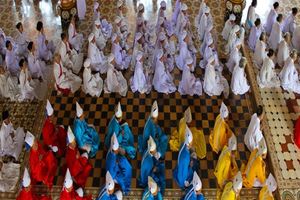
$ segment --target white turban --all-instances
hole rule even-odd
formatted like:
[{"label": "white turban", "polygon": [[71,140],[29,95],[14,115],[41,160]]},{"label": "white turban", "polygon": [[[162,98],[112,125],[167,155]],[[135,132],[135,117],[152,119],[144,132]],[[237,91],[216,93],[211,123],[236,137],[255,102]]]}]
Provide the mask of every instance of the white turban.
[{"label": "white turban", "polygon": [[87,68],[90,66],[91,60],[88,58],[87,58],[84,63],[84,67]]},{"label": "white turban", "polygon": [[240,190],[242,188],[243,182],[242,176],[240,170],[234,178],[233,183],[233,188],[235,192],[236,190],[236,192]]},{"label": "white turban", "polygon": [[227,106],[222,102],[220,110],[221,118],[224,119],[228,117],[229,113]]},{"label": "white turban", "polygon": [[48,116],[52,116],[52,115],[54,111],[52,106],[48,99],[47,98],[47,103],[46,107],[47,113]]},{"label": "white turban", "polygon": [[29,173],[27,168],[25,166],[23,177],[23,179],[22,184],[24,188],[25,186],[25,188],[30,186],[31,181]]},{"label": "white turban", "polygon": [[115,115],[117,118],[121,118],[122,116],[122,111],[120,102],[119,101],[116,109]]},{"label": "white turban", "polygon": [[90,35],[88,37],[88,41],[91,42],[93,41],[91,40],[93,40],[95,36],[94,33],[90,33]]},{"label": "white turban", "polygon": [[83,112],[83,110],[79,104],[80,103],[76,102],[76,114],[78,118],[82,116]]}]

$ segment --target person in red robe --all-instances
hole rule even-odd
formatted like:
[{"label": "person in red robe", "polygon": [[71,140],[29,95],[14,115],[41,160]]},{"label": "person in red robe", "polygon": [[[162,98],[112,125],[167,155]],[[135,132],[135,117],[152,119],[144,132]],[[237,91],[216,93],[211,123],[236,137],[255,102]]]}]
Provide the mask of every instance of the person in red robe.
[{"label": "person in red robe", "polygon": [[55,152],[57,152],[58,156],[62,156],[65,154],[66,146],[66,138],[67,134],[63,126],[55,126],[53,122],[53,113],[54,111],[48,99],[47,102],[46,108],[47,112],[47,117],[42,130],[43,140],[44,144],[48,146]]},{"label": "person in red robe", "polygon": [[60,194],[60,200],[91,200],[92,198],[92,196],[90,195],[87,196],[83,196],[83,192],[82,188],[79,188],[79,189],[75,191],[73,185],[73,181],[71,176],[70,171],[71,170],[67,169],[65,177],[64,185],[62,190]]},{"label": "person in red robe", "polygon": [[32,190],[31,183],[31,181],[27,168],[25,167],[23,178],[22,184],[22,188],[19,194],[16,199],[17,200],[52,200],[52,198],[45,195],[39,196],[34,194]]},{"label": "person in red robe", "polygon": [[300,147],[300,117],[299,117],[296,122],[294,130],[294,142],[299,149]]},{"label": "person in red robe", "polygon": [[78,186],[83,187],[84,187],[88,177],[92,168],[92,166],[88,161],[88,154],[86,153],[82,153],[84,154],[80,155],[76,142],[75,137],[69,125],[68,130],[68,146],[66,154],[66,163],[74,180]]},{"label": "person in red robe", "polygon": [[53,180],[56,173],[57,167],[57,161],[55,157],[54,156],[52,151],[43,149],[41,144],[36,140],[33,134],[28,131],[27,131],[25,139],[26,146],[27,148],[31,148],[29,157],[29,161],[31,176],[34,182],[42,182],[50,188],[51,188],[53,184]]}]

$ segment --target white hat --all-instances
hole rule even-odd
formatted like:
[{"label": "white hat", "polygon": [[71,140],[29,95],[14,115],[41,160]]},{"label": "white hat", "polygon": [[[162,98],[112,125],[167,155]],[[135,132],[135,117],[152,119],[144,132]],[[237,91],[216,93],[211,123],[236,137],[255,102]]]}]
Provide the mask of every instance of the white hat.
[{"label": "white hat", "polygon": [[224,119],[228,117],[229,113],[227,106],[222,102],[220,109],[221,118]]},{"label": "white hat", "polygon": [[190,144],[193,140],[193,136],[191,131],[187,125],[186,124],[185,135],[185,142],[186,144]]},{"label": "white hat", "polygon": [[112,39],[111,39],[113,43],[117,38],[118,37],[117,34],[112,34],[112,38],[111,36]]},{"label": "white hat", "polygon": [[229,19],[229,20],[234,21],[236,20],[236,16],[234,14],[230,14]]},{"label": "white hat", "polygon": [[115,132],[114,132],[111,138],[111,146],[112,150],[116,150],[115,151],[119,149],[119,143],[116,135]]},{"label": "white hat", "polygon": [[25,186],[25,188],[30,186],[31,181],[29,173],[27,167],[25,167],[23,177],[23,179],[22,184],[24,188]]},{"label": "white hat", "polygon": [[90,33],[88,37],[88,41],[91,42],[93,41],[91,40],[93,40],[95,36],[94,33]]},{"label": "white hat", "polygon": [[234,33],[238,32],[240,30],[240,26],[239,25],[235,25],[233,28]]},{"label": "white hat", "polygon": [[111,63],[114,59],[114,54],[111,53],[108,57],[108,63]]},{"label": "white hat", "polygon": [[163,0],[162,2],[161,0],[160,6],[165,8],[166,6],[166,2]]},{"label": "white hat", "polygon": [[141,59],[143,56],[143,52],[142,51],[138,51],[137,54],[136,59],[137,61],[141,60]]},{"label": "white hat", "polygon": [[202,184],[201,180],[196,171],[194,171],[192,183],[195,190],[196,191],[197,191],[201,190],[202,186]]},{"label": "white hat", "polygon": [[142,11],[144,8],[144,6],[141,2],[138,6],[138,11]]},{"label": "white hat", "polygon": [[84,67],[86,68],[90,66],[91,62],[92,61],[88,58],[87,58],[84,63]]},{"label": "white hat", "polygon": [[25,143],[31,147],[32,147],[33,143],[34,143],[35,137],[33,134],[28,131],[27,131],[25,139]]},{"label": "white hat", "polygon": [[154,151],[156,150],[156,144],[153,138],[151,137],[153,136],[149,136],[148,143],[147,141],[148,145],[148,150],[153,152]]},{"label": "white hat", "polygon": [[189,107],[185,110],[184,115],[184,117],[187,123],[191,123],[192,119],[192,116],[190,107]]},{"label": "white hat", "polygon": [[142,39],[143,34],[139,32],[137,33],[136,33],[135,37],[135,41],[138,41],[141,37]]},{"label": "white hat", "polygon": [[194,60],[193,59],[192,57],[187,57],[185,60],[186,64],[188,65],[192,64]]},{"label": "white hat", "polygon": [[48,99],[47,100],[46,108],[47,112],[47,115],[50,116],[52,115],[54,111],[52,106]]},{"label": "white hat", "polygon": [[68,126],[67,136],[68,142],[69,143],[73,142],[75,138],[75,137],[72,130],[70,126]]},{"label": "white hat", "polygon": [[164,53],[163,49],[158,49],[160,50],[157,52],[157,56],[156,54],[158,61],[162,56],[163,58]]},{"label": "white hat", "polygon": [[94,10],[95,10],[99,7],[99,3],[97,2],[95,2],[94,5]]},{"label": "white hat", "polygon": [[151,193],[154,194],[158,189],[157,183],[155,182],[151,176],[148,176],[148,186]]},{"label": "white hat", "polygon": [[159,37],[159,41],[162,41],[166,39],[166,36],[164,32],[160,32],[159,35],[158,39]]},{"label": "white hat", "polygon": [[106,183],[105,183],[107,191],[108,190],[113,190],[115,185],[113,178],[108,170],[106,173]]},{"label": "white hat", "polygon": [[185,30],[181,33],[181,37],[183,41],[187,36],[187,31]]},{"label": "white hat", "polygon": [[122,19],[120,18],[122,17],[117,16],[114,21],[116,24],[120,23]]},{"label": "white hat", "polygon": [[122,200],[123,199],[123,195],[121,191],[119,190],[114,193],[117,199],[118,200]]},{"label": "white hat", "polygon": [[116,109],[115,116],[118,118],[122,117],[122,111],[120,102],[119,101]]},{"label": "white hat", "polygon": [[181,11],[186,11],[188,8],[186,4],[184,2],[181,7]]},{"label": "white hat", "polygon": [[259,144],[258,151],[259,155],[266,154],[267,152],[267,146],[264,138],[263,136],[259,142]]},{"label": "white hat", "polygon": [[82,116],[83,112],[83,110],[79,104],[80,103],[76,102],[76,114],[78,118]]},{"label": "white hat", "polygon": [[266,181],[266,184],[270,193],[274,192],[277,188],[277,184],[276,180],[272,174],[270,173]]},{"label": "white hat", "polygon": [[242,188],[243,182],[242,175],[240,171],[239,171],[234,178],[233,183],[233,188],[235,192],[236,190],[236,192],[240,190]]},{"label": "white hat", "polygon": [[64,187],[67,188],[71,188],[73,184],[73,182],[69,169],[69,167],[66,172],[64,183]]},{"label": "white hat", "polygon": [[98,18],[95,22],[95,25],[101,25],[101,23],[99,19]]},{"label": "white hat", "polygon": [[237,139],[235,135],[233,133],[232,135],[229,139],[228,144],[228,148],[232,151],[236,150],[237,148]]},{"label": "white hat", "polygon": [[122,0],[118,0],[117,2],[117,6],[118,8],[122,6],[123,5],[123,1]]},{"label": "white hat", "polygon": [[83,189],[81,187],[77,189],[76,192],[77,193],[79,197],[83,197]]},{"label": "white hat", "polygon": [[153,103],[151,110],[151,115],[153,118],[157,118],[158,116],[158,105],[156,99]]},{"label": "white hat", "polygon": [[210,12],[210,9],[207,5],[204,10],[204,14],[205,12],[206,14]]},{"label": "white hat", "polygon": [[207,61],[208,63],[212,63],[215,59],[214,55],[213,55],[209,57]]},{"label": "white hat", "polygon": [[212,36],[208,36],[210,37],[207,37],[206,42],[207,46],[211,46],[209,45],[213,44],[214,41],[213,40]]}]

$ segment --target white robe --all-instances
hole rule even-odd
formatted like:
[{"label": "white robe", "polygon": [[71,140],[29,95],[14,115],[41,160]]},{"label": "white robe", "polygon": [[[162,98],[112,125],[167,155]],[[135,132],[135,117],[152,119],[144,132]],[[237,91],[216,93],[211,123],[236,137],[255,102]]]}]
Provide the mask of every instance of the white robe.
[{"label": "white robe", "polygon": [[123,50],[119,44],[113,43],[112,46],[112,53],[113,53],[115,58],[116,66],[119,70],[124,70],[128,68],[131,60],[131,56],[127,54],[126,50]]},{"label": "white robe", "polygon": [[71,22],[68,28],[68,30],[69,42],[75,50],[80,51],[82,47],[83,43],[83,35],[81,34],[76,32],[76,29],[72,23]]},{"label": "white robe", "polygon": [[53,56],[54,50],[55,52],[55,47],[52,41],[48,41],[48,44],[46,44],[46,40],[47,40],[45,35],[39,32],[37,39],[37,45],[38,55],[39,59],[47,61],[51,60]]},{"label": "white robe", "polygon": [[242,95],[246,93],[250,88],[250,86],[248,84],[244,68],[239,67],[239,65],[236,65],[233,71],[231,81],[231,88],[232,92],[236,95]]},{"label": "white robe", "polygon": [[44,81],[45,80],[49,79],[49,72],[48,74],[50,67],[47,68],[47,67],[44,61],[40,60],[39,60],[37,56],[31,52],[29,52],[28,57],[28,68],[30,72],[32,78],[37,78],[41,77]]},{"label": "white robe", "polygon": [[278,48],[277,59],[277,64],[278,62],[279,66],[282,66],[283,68],[284,64],[284,63],[289,56],[290,52],[289,46],[285,40],[283,39],[279,44]]},{"label": "white robe", "polygon": [[55,87],[58,88],[58,87],[62,89],[70,89],[72,93],[74,93],[80,88],[81,84],[82,81],[80,77],[72,73],[72,71],[65,68],[62,63],[58,64],[55,62],[53,67],[54,73],[55,83]]},{"label": "white robe", "polygon": [[204,12],[201,17],[199,26],[197,27],[198,29],[198,33],[200,41],[203,41],[205,33],[205,31],[209,24],[208,19],[208,17]]},{"label": "white robe", "polygon": [[249,36],[248,41],[249,48],[253,51],[255,50],[256,43],[260,36],[263,30],[261,26],[259,27],[253,26],[251,29]]},{"label": "white robe", "polygon": [[258,85],[262,88],[280,87],[280,82],[278,77],[276,74],[275,70],[275,65],[272,59],[271,59],[267,56],[266,56],[263,62],[260,72],[257,77],[257,79]]},{"label": "white robe", "polygon": [[253,58],[254,62],[258,68],[261,68],[262,65],[264,60],[267,55],[266,50],[266,46],[265,42],[264,42],[260,40],[258,40],[256,45],[255,48],[254,54]]},{"label": "white robe", "polygon": [[85,18],[86,10],[86,0],[77,0],[77,5],[78,17],[81,21],[82,20]]},{"label": "white robe", "polygon": [[19,63],[17,62],[19,62],[18,58],[15,53],[14,50],[8,51],[10,50],[6,50],[6,52],[5,61],[7,70],[9,71],[12,76],[14,76],[18,77],[20,72]]},{"label": "white robe", "polygon": [[231,52],[228,60],[226,64],[226,67],[227,65],[229,71],[232,73],[233,73],[234,69],[237,64],[238,66],[241,58],[241,53],[240,53],[238,48],[235,47]]},{"label": "white robe", "polygon": [[261,139],[264,139],[262,132],[260,129],[260,120],[257,115],[256,113],[252,115],[251,120],[246,133],[244,137],[244,142],[247,147],[251,153],[254,149],[255,149],[259,147],[259,143]]},{"label": "white robe", "polygon": [[102,50],[105,48],[107,40],[105,38],[104,33],[103,35],[101,27],[99,28],[98,29],[95,25],[93,31],[93,32],[95,36],[97,47]]},{"label": "white robe", "polygon": [[64,66],[65,66],[73,71],[73,73],[78,74],[80,71],[82,67],[83,61],[83,53],[79,53],[75,50],[70,48],[69,43],[65,43],[62,41],[61,40],[58,50],[61,57],[61,60]]},{"label": "white robe", "polygon": [[298,52],[300,52],[300,26],[297,26],[294,31],[293,34],[292,40],[292,44],[295,49],[297,49]]},{"label": "white robe", "polygon": [[121,72],[115,69],[113,65],[110,63],[108,63],[107,78],[105,79],[104,88],[104,92],[107,93],[118,93],[122,96],[126,96],[128,89],[127,81],[126,80]]},{"label": "white robe", "polygon": [[223,38],[223,39],[227,41],[229,36],[230,32],[235,24],[234,23],[230,23],[232,22],[228,19],[225,23],[224,27],[221,34]]},{"label": "white robe", "polygon": [[95,43],[90,42],[88,48],[88,57],[91,61],[91,69],[94,71],[100,72],[102,74],[107,72],[107,60],[102,51],[99,50]]},{"label": "white robe", "polygon": [[199,27],[201,18],[204,12],[204,10],[206,7],[207,6],[205,2],[203,0],[200,5],[198,15],[196,17],[194,22],[194,26],[197,28]]},{"label": "white robe", "polygon": [[[204,78],[203,87],[204,92],[210,96],[217,96],[221,95],[221,94],[225,88],[226,81],[228,86],[228,83],[225,78],[221,75],[221,73],[215,70],[215,66],[210,64],[208,64],[205,69],[205,74]],[[229,89],[228,87],[227,89]]]},{"label": "white robe", "polygon": [[26,35],[25,32],[20,33],[22,32],[17,31],[17,35],[15,39],[15,43],[17,47],[16,51],[18,55],[18,56],[23,57],[27,57],[28,53],[28,49],[27,48],[28,44],[28,40]]},{"label": "white robe", "polygon": [[17,184],[19,180],[20,174],[20,164],[12,163],[3,163],[3,165],[0,171],[0,192],[15,192],[15,189]]},{"label": "white robe", "polygon": [[[22,151],[25,138],[25,134],[23,128],[20,128],[20,127],[15,130],[13,127],[12,123],[11,123],[7,125],[3,122],[0,131],[0,136],[1,144],[0,148],[1,152],[1,156],[5,156],[6,155],[11,156],[15,158],[15,160],[19,160],[19,156]],[[11,134],[15,134],[13,138]]]},{"label": "white robe", "polygon": [[181,8],[181,0],[176,0],[175,6],[172,16],[172,22],[175,26],[177,21],[178,20],[178,16],[180,12]]},{"label": "white robe", "polygon": [[237,37],[236,32],[235,33],[233,29],[232,29],[229,35],[227,45],[226,43],[225,49],[225,53],[228,54],[231,52],[234,47],[234,46],[239,38]]},{"label": "white robe", "polygon": [[250,5],[249,9],[248,10],[246,21],[246,29],[249,30],[252,28],[253,25],[254,27],[254,23],[257,17],[255,11],[255,7],[254,7]]},{"label": "white robe", "polygon": [[134,74],[130,79],[130,86],[133,93],[138,92],[142,94],[145,93],[147,94],[150,93],[152,86],[150,77],[146,70],[144,70],[143,62],[142,64],[140,61],[136,61],[135,69],[134,70]]},{"label": "white robe", "polygon": [[273,25],[271,33],[268,41],[270,48],[271,48],[275,51],[277,50],[278,46],[282,39],[281,25],[276,21]]},{"label": "white robe", "polygon": [[290,32],[288,33],[293,34],[294,31],[296,26],[295,17],[294,18],[293,14],[291,14],[283,21],[282,28],[283,33]]},{"label": "white robe", "polygon": [[275,22],[278,15],[278,14],[274,8],[272,8],[269,13],[267,19],[266,23],[264,27],[265,30],[268,35],[270,35],[272,28],[272,27]]},{"label": "white robe", "polygon": [[93,75],[90,68],[84,68],[83,75],[83,83],[82,90],[87,94],[89,94],[94,97],[94,96],[99,97],[101,94],[103,87],[103,81],[101,78],[99,73]]},{"label": "white robe", "polygon": [[162,93],[168,94],[172,93],[176,91],[176,87],[174,83],[173,82],[173,78],[169,71],[167,70],[166,69],[165,65],[159,60],[157,60],[155,68],[155,71],[153,80],[153,84],[154,88],[157,92]]},{"label": "white robe", "polygon": [[18,99],[20,94],[20,90],[18,86],[18,81],[16,77],[12,77],[8,71],[7,70],[4,74],[0,74],[0,97],[7,98],[8,98],[12,101],[14,101]]},{"label": "white robe", "polygon": [[195,69],[190,69],[190,67],[186,65],[185,64],[182,75],[182,79],[179,84],[178,88],[178,92],[182,95],[191,95],[189,96],[198,95],[198,96],[202,95],[202,85],[200,79],[195,77],[195,75],[191,72]]},{"label": "white robe", "polygon": [[182,41],[180,45],[179,52],[179,54],[175,56],[175,61],[178,68],[178,69],[182,70],[184,69],[185,61],[186,59],[190,57],[193,58],[192,53],[188,48],[188,46],[186,42],[184,41]]},{"label": "white robe", "polygon": [[281,85],[284,90],[292,91],[298,94],[300,94],[300,84],[299,80],[298,73],[295,67],[294,62],[291,58],[290,56],[285,62],[284,66],[282,70],[279,75],[281,81]]}]

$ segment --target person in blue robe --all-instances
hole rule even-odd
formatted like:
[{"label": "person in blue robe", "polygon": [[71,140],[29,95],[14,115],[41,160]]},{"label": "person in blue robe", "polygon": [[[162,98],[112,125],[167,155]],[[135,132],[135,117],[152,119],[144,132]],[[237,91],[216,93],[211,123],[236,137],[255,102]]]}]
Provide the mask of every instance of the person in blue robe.
[{"label": "person in blue robe", "polygon": [[186,191],[186,193],[182,199],[183,200],[205,200],[205,199],[201,191],[202,189],[202,183],[200,179],[200,178],[196,172],[193,173],[193,178],[192,182],[189,187]]},{"label": "person in blue robe", "polygon": [[157,101],[155,101],[152,106],[151,114],[148,118],[145,125],[143,133],[143,135],[139,135],[138,140],[138,149],[142,156],[147,149],[147,142],[149,138],[149,136],[152,136],[157,146],[157,152],[159,156],[163,158],[167,150],[168,146],[168,138],[157,123],[158,115],[158,108]]},{"label": "person in blue robe", "polygon": [[156,182],[149,176],[148,179],[148,186],[145,190],[142,197],[142,200],[163,200],[163,196],[161,192],[160,193],[159,188]]},{"label": "person in blue robe", "polygon": [[122,114],[121,105],[119,101],[115,114],[109,123],[108,128],[105,139],[105,145],[108,150],[110,147],[110,142],[111,136],[115,133],[118,139],[119,144],[120,148],[124,149],[129,158],[134,159],[136,155],[136,150],[134,146],[134,138],[130,128],[128,124],[125,120],[122,119]]},{"label": "person in blue robe", "polygon": [[155,155],[157,155],[155,142],[151,136],[150,135],[148,142],[148,148],[146,152],[144,154],[142,159],[141,164],[140,176],[138,180],[139,184],[143,188],[147,186],[148,178],[148,176],[152,177],[154,180],[158,185],[162,194],[164,193],[165,185],[166,185],[165,176],[165,168],[164,161],[156,158]]},{"label": "person in blue robe", "polygon": [[99,193],[96,199],[97,200],[122,200],[123,196],[121,191],[117,190],[119,191],[114,192],[115,188],[115,184],[113,179],[109,171],[107,171],[106,176],[106,181],[105,186],[104,186],[101,188]]},{"label": "person in blue robe", "polygon": [[199,162],[197,159],[197,155],[195,155],[195,152],[191,154],[191,148],[192,144],[193,136],[189,128],[187,126],[185,136],[185,141],[181,146],[178,156],[177,165],[173,172],[173,176],[176,182],[181,189],[183,189],[188,186],[188,185],[192,180],[193,176],[193,172],[198,170],[199,166]]},{"label": "person in blue robe", "polygon": [[119,148],[119,144],[117,139],[116,134],[113,134],[111,140],[111,147],[108,152],[106,158],[106,170],[109,171],[114,180],[116,180],[119,185],[124,193],[124,194],[128,194],[130,190],[132,174],[132,167],[131,165],[125,156],[125,151]]},{"label": "person in blue robe", "polygon": [[75,118],[73,126],[73,130],[76,140],[77,143],[80,149],[82,149],[88,152],[89,156],[90,157],[94,157],[96,154],[98,150],[100,142],[100,140],[99,136],[97,132],[92,125],[87,124],[87,123],[84,118],[85,117],[82,109],[78,103],[76,101],[76,113],[77,117]]}]

